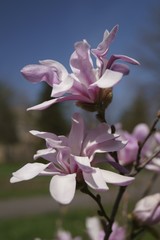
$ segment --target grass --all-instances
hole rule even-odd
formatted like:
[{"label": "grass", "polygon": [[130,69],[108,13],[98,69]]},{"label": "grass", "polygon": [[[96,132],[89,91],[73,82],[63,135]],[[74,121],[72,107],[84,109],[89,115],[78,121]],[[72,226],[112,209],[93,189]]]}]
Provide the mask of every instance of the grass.
[{"label": "grass", "polygon": [[62,212],[64,213],[55,212],[52,214],[48,214],[31,217],[14,219],[12,220],[4,220],[0,222],[0,239],[7,240],[32,240],[37,237],[38,239],[38,237],[44,240],[52,240],[55,235],[57,228],[62,227],[66,230],[71,232],[73,236],[77,236],[79,235],[83,236],[84,239],[88,239],[87,238],[85,231],[85,221],[86,215],[90,214],[90,212],[85,210],[86,211],[80,211],[80,210],[70,212],[66,213]]},{"label": "grass", "polygon": [[[37,236],[43,240],[52,240],[57,230],[57,228],[62,227],[66,230],[71,232],[75,236],[81,235],[83,238],[83,240],[88,240],[85,230],[85,220],[87,216],[92,216],[96,214],[96,210],[86,209],[78,209],[67,212],[63,211],[59,212],[55,212],[51,214],[46,214],[27,217],[16,218],[4,220],[2,218],[0,221],[0,239],[5,240],[34,240]],[[13,172],[20,168],[23,164],[13,163],[15,164],[0,164],[0,184],[1,188],[0,195],[0,199],[4,200],[14,198],[22,198],[36,196],[49,195],[49,185],[50,177],[37,177],[29,181],[24,181],[19,183],[13,184],[10,183],[9,180]],[[155,240],[151,235],[147,234],[142,237],[137,238],[137,240]],[[144,184],[142,183],[138,186],[134,186],[135,191],[132,193],[136,194],[138,189],[143,188]],[[109,209],[109,204],[107,204],[107,205]],[[119,216],[120,221],[121,216]]]},{"label": "grass", "polygon": [[[21,218],[6,220],[2,220],[0,223],[0,239],[5,240],[34,240],[35,238],[39,238],[43,240],[51,240],[55,239],[55,235],[57,231],[57,229],[62,228],[67,231],[71,232],[73,237],[77,236],[81,236],[85,240],[89,239],[86,233],[85,222],[86,216],[93,216],[94,213],[92,211],[81,209],[77,210],[67,211],[65,210],[60,212],[55,212],[51,214],[46,214],[29,217]],[[155,240],[150,234],[146,234],[136,239],[137,240]]]}]

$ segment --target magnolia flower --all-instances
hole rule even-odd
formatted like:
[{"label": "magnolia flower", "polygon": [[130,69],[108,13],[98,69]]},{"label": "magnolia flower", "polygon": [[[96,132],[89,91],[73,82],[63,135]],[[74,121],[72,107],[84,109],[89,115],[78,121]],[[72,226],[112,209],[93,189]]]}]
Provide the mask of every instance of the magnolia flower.
[{"label": "magnolia flower", "polygon": [[119,151],[118,150],[118,155],[119,163],[124,166],[131,164],[135,161],[136,161],[138,150],[139,146],[138,148],[138,143],[136,138],[127,132],[126,131],[121,135],[121,139],[122,138],[127,141],[127,143],[125,147]]},{"label": "magnolia flower", "polygon": [[[29,110],[41,110],[46,108],[53,104],[58,102],[62,102],[68,100],[74,100],[78,101],[78,104],[84,108],[90,109],[90,111],[97,111],[98,104],[103,102],[104,106],[106,106],[110,103],[112,96],[112,92],[111,88],[117,83],[119,82],[123,75],[127,75],[129,72],[128,66],[117,62],[117,60],[121,60],[128,63],[135,64],[140,64],[132,58],[128,57],[124,55],[113,55],[108,59],[105,58],[108,51],[111,43],[115,37],[118,30],[118,26],[115,26],[109,33],[106,29],[102,42],[96,48],[91,50],[90,46],[86,40],[75,43],[75,50],[70,58],[70,66],[73,73],[68,73],[65,67],[60,63],[56,61],[52,60],[44,60],[39,62],[39,64],[28,65],[24,67],[21,71],[24,77],[29,81],[35,83],[43,81],[52,87],[51,97],[55,98],[44,102],[36,106],[29,108]],[[96,58],[97,67],[95,68],[92,61],[91,54]]]},{"label": "magnolia flower", "polygon": [[72,238],[71,233],[67,231],[62,230],[58,230],[55,240],[82,240],[81,237],[78,237]]},{"label": "magnolia flower", "polygon": [[96,217],[88,217],[86,220],[86,229],[87,233],[91,240],[103,240],[105,235],[105,234],[104,230],[103,230],[100,222],[98,218]]},{"label": "magnolia flower", "polygon": [[132,133],[135,138],[136,138],[138,142],[142,143],[145,139],[149,133],[149,128],[147,124],[143,123],[140,123],[134,127],[133,132],[134,133]]},{"label": "magnolia flower", "polygon": [[[127,143],[126,146],[119,151],[118,150],[118,155],[119,163],[123,166],[127,166],[134,163],[136,161],[139,148],[139,144],[141,144],[144,142],[150,131],[148,126],[144,123],[140,123],[134,128],[132,133],[129,133],[126,131],[121,130],[123,129],[119,129],[118,132],[120,135],[122,140],[125,141],[126,139]],[[141,151],[140,162],[141,163],[142,163],[151,157],[156,152],[160,151],[159,144],[160,146],[160,132],[155,132],[148,138],[143,147]],[[146,169],[157,172],[160,172],[160,152],[156,157],[145,166]],[[107,155],[108,161],[109,162],[117,169],[121,172],[124,172],[124,169],[117,164],[111,157]]]},{"label": "magnolia flower", "polygon": [[[132,164],[136,161],[139,148],[139,144],[142,144],[149,133],[149,128],[146,124],[142,123],[136,125],[132,132],[130,133],[126,131],[124,131],[119,125],[119,129],[118,127],[117,131],[120,135],[122,140],[127,142],[126,146],[118,152],[118,156],[119,162],[122,166],[126,166]],[[141,152],[141,161],[152,154],[156,144],[155,143],[156,139],[154,134],[153,136],[148,139],[144,145]]]},{"label": "magnolia flower", "polygon": [[157,157],[155,158],[144,167],[148,170],[149,170],[159,173],[160,173],[160,157]]},{"label": "magnolia flower", "polygon": [[[103,230],[100,222],[98,218],[96,217],[90,217],[86,219],[86,224],[87,232],[91,240],[104,240],[105,235],[104,230]],[[125,228],[123,227],[117,226],[119,225],[115,222],[112,227],[112,232],[109,237],[109,240],[125,240],[126,234]]]},{"label": "magnolia flower", "polygon": [[159,152],[159,154],[157,154],[157,156],[152,159],[153,160],[149,162],[145,167],[148,171],[149,170],[159,173],[160,171],[160,146],[159,148],[160,144],[160,132],[155,132],[157,133],[153,134],[147,142],[147,150],[145,155],[143,156],[149,158],[156,152]]},{"label": "magnolia flower", "polygon": [[139,201],[137,203],[133,212],[133,216],[136,221],[141,225],[149,225],[158,223],[160,220],[160,193],[158,193],[148,196],[145,197]]},{"label": "magnolia flower", "polygon": [[[152,155],[156,152],[160,151],[159,144],[160,146],[160,132],[154,132],[149,138],[144,145],[142,149],[141,156],[141,160],[143,163],[143,160],[148,158],[152,157]],[[140,124],[136,126],[133,132],[133,136],[136,137],[137,141],[141,143],[143,142],[146,137],[149,133],[149,127],[145,124]],[[160,154],[158,154],[157,157],[153,158],[153,160],[148,163],[145,168],[149,170],[155,171],[156,172],[160,172]]]},{"label": "magnolia flower", "polygon": [[55,200],[62,204],[67,204],[71,202],[74,196],[76,188],[76,183],[80,183],[84,181],[88,186],[95,190],[104,191],[108,190],[108,187],[106,183],[110,183],[123,186],[132,182],[134,178],[121,175],[110,171],[104,170],[94,166],[94,162],[97,162],[97,153],[105,153],[119,150],[126,144],[119,140],[117,134],[111,134],[109,126],[105,123],[100,123],[96,128],[87,131],[82,118],[79,113],[75,113],[72,119],[72,126],[68,137],[55,135],[51,133],[35,131],[31,131],[32,134],[38,137],[45,139],[47,148],[39,151],[34,155],[34,159],[41,157],[48,161],[46,164],[37,162],[27,164],[17,171],[13,173],[13,175],[10,181],[12,183],[31,179],[38,175],[49,175],[53,176],[50,183],[50,193]]},{"label": "magnolia flower", "polygon": [[115,222],[112,227],[112,232],[109,238],[109,240],[125,240],[126,238],[126,231],[124,227],[120,226]]}]

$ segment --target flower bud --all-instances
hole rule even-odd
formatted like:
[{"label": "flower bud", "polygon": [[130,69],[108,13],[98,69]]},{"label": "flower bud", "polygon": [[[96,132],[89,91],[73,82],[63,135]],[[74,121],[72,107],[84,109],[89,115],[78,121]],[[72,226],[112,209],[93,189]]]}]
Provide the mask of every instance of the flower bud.
[{"label": "flower bud", "polygon": [[158,193],[148,196],[145,197],[139,201],[137,203],[133,212],[133,216],[136,222],[137,222],[141,225],[150,225],[158,223],[160,220],[160,193]]}]

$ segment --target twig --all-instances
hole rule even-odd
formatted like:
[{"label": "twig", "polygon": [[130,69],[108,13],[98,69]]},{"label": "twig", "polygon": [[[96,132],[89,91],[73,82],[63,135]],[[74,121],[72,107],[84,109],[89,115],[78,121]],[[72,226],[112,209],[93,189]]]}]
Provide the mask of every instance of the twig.
[{"label": "twig", "polygon": [[107,215],[104,208],[103,207],[102,203],[101,202],[101,198],[99,194],[96,195],[96,196],[88,189],[87,185],[83,185],[85,186],[81,189],[82,192],[88,194],[98,205],[100,210],[98,210],[98,215],[104,217],[108,223],[109,221],[110,223],[110,219]]},{"label": "twig", "polygon": [[136,170],[130,171],[132,172],[128,175],[131,176],[136,176],[143,168],[144,170],[144,167],[156,157],[158,157],[156,156],[160,154],[160,149],[158,149],[153,155],[140,165],[138,166]]},{"label": "twig", "polygon": [[104,240],[108,240],[110,235],[112,231],[112,227],[115,220],[116,215],[118,211],[119,206],[123,195],[126,189],[126,186],[121,186],[119,189],[119,191],[114,204],[112,210],[109,223],[108,223],[106,236],[105,236]]},{"label": "twig", "polygon": [[140,162],[141,152],[145,144],[150,137],[155,131],[156,130],[155,128],[160,118],[160,111],[159,113],[158,111],[157,116],[152,125],[148,134],[142,143],[139,144],[139,148],[138,150],[136,162],[135,167],[135,169],[138,169],[139,167]]}]

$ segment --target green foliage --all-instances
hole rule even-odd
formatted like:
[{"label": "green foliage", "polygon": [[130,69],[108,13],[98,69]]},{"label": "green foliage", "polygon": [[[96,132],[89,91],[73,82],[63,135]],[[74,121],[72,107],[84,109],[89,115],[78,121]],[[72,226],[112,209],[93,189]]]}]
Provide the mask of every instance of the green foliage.
[{"label": "green foliage", "polygon": [[145,98],[142,92],[142,91],[137,94],[135,99],[130,106],[122,115],[120,121],[122,124],[122,128],[124,125],[125,130],[129,131],[131,132],[136,125],[140,123],[148,123],[149,114],[148,103]]},{"label": "green foliage", "polygon": [[0,84],[0,107],[1,111],[0,118],[0,143],[6,144],[10,144],[14,143],[18,141],[18,138],[16,126],[16,115],[12,105],[13,95],[12,91],[8,87],[1,83]]},{"label": "green foliage", "polygon": [[[68,129],[69,129],[66,117],[65,116],[67,109],[65,109],[64,105],[60,103],[59,103],[51,106],[43,111],[38,112],[37,120],[36,125],[37,129],[44,131],[52,132],[58,135],[64,134],[68,133]],[[37,101],[39,102],[43,102],[47,100],[49,100],[49,96],[51,95],[51,87],[50,87],[47,85],[45,85],[42,92],[39,100]]]}]

